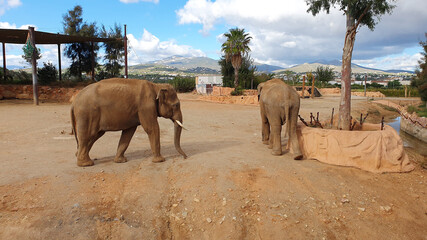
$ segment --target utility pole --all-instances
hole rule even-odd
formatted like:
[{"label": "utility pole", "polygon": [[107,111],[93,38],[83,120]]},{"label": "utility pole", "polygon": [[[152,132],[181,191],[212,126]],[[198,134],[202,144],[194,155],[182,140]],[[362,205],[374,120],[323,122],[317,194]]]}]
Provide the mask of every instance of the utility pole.
[{"label": "utility pole", "polygon": [[128,61],[127,56],[128,54],[127,49],[128,51],[127,46],[127,27],[125,23],[124,28],[124,48],[125,54],[124,52],[125,58],[125,76],[124,76],[127,80],[128,76]]}]

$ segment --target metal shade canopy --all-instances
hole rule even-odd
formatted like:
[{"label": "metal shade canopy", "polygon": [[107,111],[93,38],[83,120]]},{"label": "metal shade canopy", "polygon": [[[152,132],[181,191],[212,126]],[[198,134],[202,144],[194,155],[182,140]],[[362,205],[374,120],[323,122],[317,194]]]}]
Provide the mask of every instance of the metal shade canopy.
[{"label": "metal shade canopy", "polygon": [[[126,35],[126,24],[125,27],[125,35],[123,39],[109,38],[103,38],[89,37],[66,35],[57,33],[57,34],[38,31],[34,31],[34,27],[29,27],[28,30],[20,29],[0,29],[0,42],[2,43],[3,53],[3,62],[4,80],[6,80],[6,60],[5,45],[6,43],[13,44],[25,44],[28,38],[31,43],[31,46],[35,49],[37,44],[58,44],[58,58],[59,80],[62,81],[60,45],[62,44],[79,43],[90,43],[92,50],[92,80],[94,80],[95,74],[94,68],[95,62],[93,51],[94,42],[101,42],[124,41],[125,45],[127,40]],[[37,60],[32,56],[31,65],[32,63],[33,87],[33,96],[35,105],[38,105],[37,75]],[[127,79],[127,46],[125,52],[125,76]]]},{"label": "metal shade canopy", "polygon": [[[109,42],[119,40],[114,38],[103,38],[87,37],[58,34],[44,32],[38,31],[34,31],[35,44],[60,44],[88,42]],[[28,35],[28,30],[18,29],[0,29],[0,42],[4,43],[23,44],[25,43]]]}]

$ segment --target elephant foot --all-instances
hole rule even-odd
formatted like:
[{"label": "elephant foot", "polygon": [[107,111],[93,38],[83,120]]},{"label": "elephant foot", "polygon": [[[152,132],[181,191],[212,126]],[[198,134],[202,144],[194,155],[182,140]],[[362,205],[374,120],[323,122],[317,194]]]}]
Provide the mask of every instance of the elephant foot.
[{"label": "elephant foot", "polygon": [[269,140],[263,140],[263,142],[262,140],[263,144],[268,145],[269,144]]},{"label": "elephant foot", "polygon": [[278,150],[273,150],[272,153],[272,155],[278,156],[282,155],[282,151]]},{"label": "elephant foot", "polygon": [[94,161],[90,160],[91,159],[87,160],[87,159],[85,160],[79,160],[77,161],[77,165],[81,167],[93,166],[94,165]]},{"label": "elephant foot", "polygon": [[156,156],[158,157],[153,157],[152,162],[157,163],[166,161],[165,160],[165,158],[161,156]]},{"label": "elephant foot", "polygon": [[123,156],[119,156],[121,157],[116,157],[114,160],[114,162],[119,163],[123,163],[127,162],[127,158]]},{"label": "elephant foot", "polygon": [[294,160],[302,160],[303,159],[303,155],[302,154],[300,155],[296,155],[294,158]]}]

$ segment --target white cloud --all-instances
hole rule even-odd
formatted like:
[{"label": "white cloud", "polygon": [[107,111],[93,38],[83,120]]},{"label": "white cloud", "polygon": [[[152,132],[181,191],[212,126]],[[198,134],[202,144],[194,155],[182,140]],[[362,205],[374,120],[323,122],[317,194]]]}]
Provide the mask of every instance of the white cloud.
[{"label": "white cloud", "polygon": [[12,8],[18,7],[18,6],[22,5],[21,1],[19,0],[0,0],[0,16],[2,15],[8,10]]},{"label": "white cloud", "polygon": [[366,67],[383,69],[384,70],[393,70],[393,69],[413,71],[415,70],[415,67],[419,65],[418,61],[422,59],[422,55],[421,53],[417,53],[412,55],[407,54],[397,55],[392,55],[385,57],[381,58],[377,58],[366,60],[358,60],[352,61],[355,63]]},{"label": "white cloud", "polygon": [[190,56],[198,57],[206,55],[200,50],[195,49],[190,46],[186,45],[180,45],[174,40],[162,41],[151,33],[144,29],[143,36],[139,39],[135,38],[134,34],[128,34],[129,45],[130,49],[128,54],[130,65],[144,63],[144,62],[162,59],[173,55]]},{"label": "white cloud", "polygon": [[120,2],[127,3],[125,4],[130,3],[145,2],[152,2],[157,4],[159,1],[160,0],[120,0]]},{"label": "white cloud", "polygon": [[[243,28],[253,37],[250,46],[252,50],[251,56],[261,62],[277,62],[280,66],[298,64],[323,59],[329,60],[336,59],[341,59],[345,32],[345,16],[337,9],[331,7],[330,14],[322,12],[315,16],[306,12],[308,8],[304,0],[289,0],[285,1],[269,0],[188,0],[182,8],[176,11],[179,24],[201,24],[201,34],[208,35],[218,23],[228,26]],[[362,27],[356,37],[356,43],[353,53],[353,60],[362,60],[378,58],[392,54],[400,54],[407,48],[416,46],[420,40],[424,40],[425,24],[427,16],[423,11],[427,8],[427,0],[398,0],[392,3],[397,5],[392,14],[382,16],[374,31],[370,31],[366,26]],[[224,39],[220,34],[217,39],[221,44]]]}]

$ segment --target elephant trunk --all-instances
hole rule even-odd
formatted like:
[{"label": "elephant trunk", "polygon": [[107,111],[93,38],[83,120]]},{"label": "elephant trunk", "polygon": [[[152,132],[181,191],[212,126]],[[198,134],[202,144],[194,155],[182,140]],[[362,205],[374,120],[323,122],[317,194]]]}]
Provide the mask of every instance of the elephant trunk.
[{"label": "elephant trunk", "polygon": [[185,158],[183,159],[187,158],[187,156],[181,148],[180,143],[181,134],[183,126],[182,125],[182,117],[178,118],[179,119],[174,120],[174,143],[176,150]]}]

